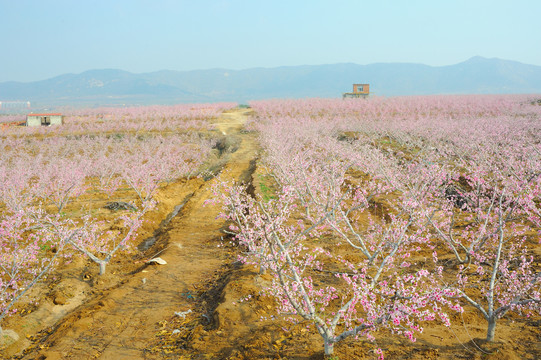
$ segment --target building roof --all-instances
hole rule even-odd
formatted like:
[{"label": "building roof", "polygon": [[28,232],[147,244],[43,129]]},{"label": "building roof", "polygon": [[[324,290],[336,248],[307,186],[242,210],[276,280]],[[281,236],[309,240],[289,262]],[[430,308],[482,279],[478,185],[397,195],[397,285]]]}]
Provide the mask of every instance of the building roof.
[{"label": "building roof", "polygon": [[62,116],[62,114],[60,113],[40,113],[36,114],[32,113],[27,115],[28,116]]}]

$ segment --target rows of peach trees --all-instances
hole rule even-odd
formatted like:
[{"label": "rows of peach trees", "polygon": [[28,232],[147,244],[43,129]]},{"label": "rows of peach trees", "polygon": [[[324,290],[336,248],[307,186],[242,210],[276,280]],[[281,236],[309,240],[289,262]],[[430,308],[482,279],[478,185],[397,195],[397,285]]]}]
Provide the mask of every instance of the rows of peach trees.
[{"label": "rows of peach trees", "polygon": [[328,100],[324,99],[259,101],[250,103],[257,115],[249,126],[259,131],[263,150],[260,163],[266,173],[262,178],[267,183],[256,196],[243,185],[223,183],[215,189],[224,204],[223,217],[230,221],[230,230],[245,249],[242,260],[273,276],[273,284],[264,292],[276,298],[280,313],[292,321],[309,325],[322,336],[326,356],[333,353],[334,344],[348,337],[375,339],[381,329],[415,340],[415,335],[434,320],[449,326],[454,313],[460,313],[468,305],[486,319],[488,341],[495,340],[497,321],[509,312],[529,316],[541,311],[541,255],[540,251],[541,219],[541,109],[534,96],[433,96],[429,97],[374,98],[367,100]]},{"label": "rows of peach trees", "polygon": [[[64,125],[32,128],[15,126],[6,128],[0,133],[0,321],[16,311],[16,304],[29,289],[53,270],[60,260],[80,254],[88,257],[98,265],[102,275],[114,254],[128,246],[142,224],[144,214],[155,206],[154,195],[160,186],[168,182],[197,175],[212,149],[213,140],[200,134],[212,127],[209,120],[216,117],[225,109],[232,108],[234,104],[223,103],[217,104],[88,109],[68,111]],[[115,211],[112,220],[120,230],[109,231],[111,223],[100,222],[95,208],[91,202],[98,197],[117,204],[121,201],[129,211]]]}]

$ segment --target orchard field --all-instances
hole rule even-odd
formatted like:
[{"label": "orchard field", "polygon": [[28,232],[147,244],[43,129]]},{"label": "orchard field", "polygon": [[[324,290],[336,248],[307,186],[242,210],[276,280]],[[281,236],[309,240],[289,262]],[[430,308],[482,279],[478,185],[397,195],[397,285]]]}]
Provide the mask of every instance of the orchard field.
[{"label": "orchard field", "polygon": [[63,126],[33,128],[6,126],[0,131],[0,353],[4,358],[43,359],[324,359],[535,359],[541,356],[541,108],[538,95],[405,97],[340,100],[324,99],[253,101],[248,108],[227,104],[88,109],[70,112]]}]

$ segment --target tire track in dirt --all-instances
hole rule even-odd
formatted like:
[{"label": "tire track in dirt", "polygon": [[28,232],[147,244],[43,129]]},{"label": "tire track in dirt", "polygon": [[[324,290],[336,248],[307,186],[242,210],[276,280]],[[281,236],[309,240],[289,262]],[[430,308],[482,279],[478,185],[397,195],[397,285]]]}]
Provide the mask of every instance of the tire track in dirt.
[{"label": "tire track in dirt", "polygon": [[221,207],[216,205],[204,205],[205,200],[212,198],[211,186],[214,182],[224,180],[244,180],[250,178],[258,147],[255,134],[242,131],[248,115],[249,110],[235,110],[223,113],[215,125],[225,136],[234,136],[241,140],[238,150],[232,154],[223,171],[215,178],[204,184],[187,203],[180,214],[171,221],[166,232],[160,236],[167,236],[168,246],[159,256],[168,262],[162,266],[147,266],[144,270],[134,274],[128,279],[115,288],[75,310],[58,324],[37,349],[25,355],[24,359],[116,359],[143,359],[151,357],[148,347],[153,341],[163,319],[170,317],[176,312],[187,311],[193,305],[194,286],[208,279],[229,260],[215,240],[222,236],[223,220],[216,219]]}]

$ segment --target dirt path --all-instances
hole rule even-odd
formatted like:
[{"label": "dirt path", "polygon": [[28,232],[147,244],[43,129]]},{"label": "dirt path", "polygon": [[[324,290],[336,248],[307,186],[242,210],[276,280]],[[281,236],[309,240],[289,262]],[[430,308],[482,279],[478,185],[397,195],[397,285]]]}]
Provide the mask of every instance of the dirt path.
[{"label": "dirt path", "polygon": [[232,154],[223,171],[215,178],[205,183],[186,204],[179,215],[171,221],[166,232],[161,235],[167,238],[167,248],[159,255],[168,264],[148,266],[143,270],[134,274],[118,286],[75,310],[59,323],[54,330],[38,348],[26,355],[23,359],[143,359],[152,357],[148,350],[160,328],[160,322],[178,312],[184,312],[192,309],[197,285],[208,279],[226,263],[231,261],[217,245],[222,233],[223,220],[215,219],[220,210],[219,206],[209,205],[204,206],[205,200],[212,198],[211,186],[214,182],[225,180],[244,180],[250,177],[258,146],[254,134],[241,131],[247,118],[248,110],[236,110],[224,113],[217,121],[216,127],[223,134],[240,142],[238,150]]}]

